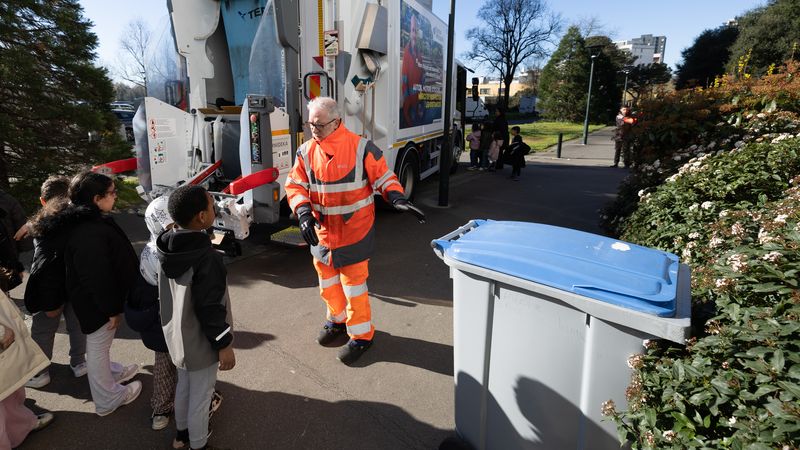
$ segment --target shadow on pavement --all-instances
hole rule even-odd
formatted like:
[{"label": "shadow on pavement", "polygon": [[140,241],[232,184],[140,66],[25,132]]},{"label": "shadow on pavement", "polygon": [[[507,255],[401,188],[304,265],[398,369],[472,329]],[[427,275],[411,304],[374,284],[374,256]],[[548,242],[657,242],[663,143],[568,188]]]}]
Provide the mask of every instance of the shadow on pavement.
[{"label": "shadow on pavement", "polygon": [[234,338],[233,345],[235,349],[240,349],[247,350],[257,348],[269,341],[276,339],[274,335],[267,333],[262,333],[240,330],[234,330]]},{"label": "shadow on pavement", "polygon": [[417,339],[393,335],[376,329],[373,349],[365,353],[362,358],[351,366],[356,367],[365,367],[378,362],[393,362],[416,367],[449,376],[453,374],[453,346],[435,343]]},{"label": "shadow on pavement", "polygon": [[[233,449],[259,449],[270,448],[286,450],[299,449],[343,448],[371,450],[378,449],[433,449],[452,431],[439,429],[419,421],[401,408],[387,403],[345,400],[333,402],[280,392],[265,392],[246,389],[224,382],[218,382],[217,387],[225,397],[220,409],[215,415],[211,425],[213,432],[208,444]],[[141,410],[149,408],[150,382],[146,381],[145,387],[139,399],[104,418],[85,412],[53,411],[57,419],[47,428],[30,436],[19,449],[67,449],[96,450],[113,448],[122,449],[148,449],[169,448],[175,431],[174,419],[163,431],[151,431],[149,415]],[[81,433],[69,432],[67,428],[86,431]],[[28,400],[31,407],[34,401]]]},{"label": "shadow on pavement", "polygon": [[486,448],[543,450],[567,448],[613,449],[621,447],[616,438],[585,417],[578,407],[559,393],[538,381],[522,376],[518,378],[514,390],[515,401],[501,402],[490,392],[484,392],[484,387],[472,377],[464,372],[458,372],[456,392],[456,425],[466,442],[479,445],[481,424],[481,397],[486,394]]}]

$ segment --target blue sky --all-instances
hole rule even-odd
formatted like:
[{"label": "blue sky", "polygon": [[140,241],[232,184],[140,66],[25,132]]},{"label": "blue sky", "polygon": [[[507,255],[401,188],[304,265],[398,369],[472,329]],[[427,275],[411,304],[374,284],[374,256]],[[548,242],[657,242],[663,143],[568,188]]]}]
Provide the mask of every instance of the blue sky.
[{"label": "blue sky", "polygon": [[[764,4],[764,0],[724,0],[702,1],[692,0],[627,1],[549,0],[550,9],[561,14],[567,24],[594,17],[598,19],[611,33],[614,40],[630,39],[644,34],[667,35],[665,62],[673,68],[680,60],[680,51],[689,46],[704,29],[714,28],[748,10]],[[139,0],[135,2],[115,0],[80,0],[86,16],[95,23],[94,30],[99,39],[98,58],[102,65],[111,66],[116,60],[122,31],[128,23],[140,17],[150,24],[155,39],[171,40],[165,0]],[[456,42],[455,53],[458,58],[471,47],[465,36],[466,30],[480,24],[475,16],[482,0],[457,0],[456,15]],[[450,0],[433,0],[435,13],[446,21],[450,5]],[[476,68],[479,74],[492,75],[480,68]]]}]

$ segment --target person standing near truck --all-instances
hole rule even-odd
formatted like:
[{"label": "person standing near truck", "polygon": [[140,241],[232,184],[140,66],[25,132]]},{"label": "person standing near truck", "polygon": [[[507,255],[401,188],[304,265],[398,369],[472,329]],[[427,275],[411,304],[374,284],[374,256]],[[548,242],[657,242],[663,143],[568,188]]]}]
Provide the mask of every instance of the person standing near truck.
[{"label": "person standing near truck", "polygon": [[347,345],[339,352],[338,359],[345,364],[352,364],[371,346],[375,329],[372,321],[367,284],[369,259],[373,250],[375,209],[373,203],[374,189],[381,193],[386,201],[399,210],[407,210],[411,204],[405,199],[403,189],[395,174],[389,169],[380,149],[372,142],[351,132],[343,124],[336,100],[328,97],[317,97],[308,103],[309,117],[308,125],[313,137],[298,148],[295,163],[285,182],[287,199],[293,212],[297,214],[303,238],[308,243],[319,279],[321,297],[327,306],[327,319],[317,338],[319,345],[327,346],[342,345],[349,335]]}]

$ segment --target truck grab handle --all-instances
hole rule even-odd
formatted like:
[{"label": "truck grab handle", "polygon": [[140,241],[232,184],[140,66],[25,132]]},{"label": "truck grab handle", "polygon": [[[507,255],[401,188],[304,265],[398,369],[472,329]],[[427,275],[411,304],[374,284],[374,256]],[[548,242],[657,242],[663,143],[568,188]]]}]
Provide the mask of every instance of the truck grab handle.
[{"label": "truck grab handle", "polygon": [[247,191],[263,185],[274,182],[279,177],[279,169],[272,167],[274,168],[268,168],[237,179],[230,183],[222,192],[228,194],[239,195]]}]

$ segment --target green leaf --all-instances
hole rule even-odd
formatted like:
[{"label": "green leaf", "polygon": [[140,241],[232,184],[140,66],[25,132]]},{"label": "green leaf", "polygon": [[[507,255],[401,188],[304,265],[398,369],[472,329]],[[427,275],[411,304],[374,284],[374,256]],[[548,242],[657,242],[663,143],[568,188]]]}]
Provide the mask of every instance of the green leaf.
[{"label": "green leaf", "polygon": [[794,396],[794,398],[800,401],[800,386],[794,383],[787,381],[778,381],[777,383],[780,387],[789,392]]},{"label": "green leaf", "polygon": [[730,389],[726,380],[725,380],[718,377],[711,380],[711,384],[721,393],[727,395],[734,395],[734,392]]},{"label": "green leaf", "polygon": [[783,369],[785,362],[783,351],[779,349],[774,352],[773,356],[770,361],[772,366],[776,372],[780,373]]},{"label": "green leaf", "polygon": [[765,112],[771,113],[775,111],[777,107],[777,104],[775,100],[772,100],[767,106],[764,110],[765,110]]},{"label": "green leaf", "polygon": [[687,416],[681,413],[676,411],[672,411],[671,414],[673,418],[677,421],[681,428],[688,428],[692,430],[696,430],[694,425]]},{"label": "green leaf", "polygon": [[710,426],[711,421],[711,417],[712,416],[708,415],[703,419],[703,427],[705,428],[709,428]]},{"label": "green leaf", "polygon": [[757,442],[758,443],[753,443],[749,444],[746,448],[746,450],[772,450],[772,447],[769,446],[763,443]]},{"label": "green leaf", "polygon": [[645,408],[645,416],[647,423],[650,427],[655,427],[656,425],[656,413],[655,409],[651,408],[647,408],[646,410]]},{"label": "green leaf", "polygon": [[771,385],[761,385],[763,386],[759,386],[753,395],[757,398],[765,395],[778,389],[777,386]]},{"label": "green leaf", "polygon": [[800,379],[800,364],[795,364],[791,366],[787,372],[787,375],[792,378],[799,379]]}]

